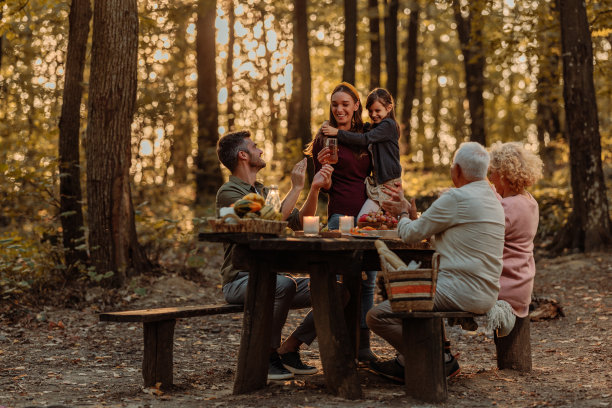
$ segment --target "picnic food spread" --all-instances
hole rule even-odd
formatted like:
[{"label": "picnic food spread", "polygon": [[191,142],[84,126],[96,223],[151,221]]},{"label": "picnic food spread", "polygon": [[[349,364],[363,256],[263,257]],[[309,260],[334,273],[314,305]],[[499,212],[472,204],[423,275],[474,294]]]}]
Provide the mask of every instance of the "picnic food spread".
[{"label": "picnic food spread", "polygon": [[361,215],[358,220],[358,226],[363,228],[367,227],[371,227],[374,229],[387,230],[396,228],[398,222],[397,218],[381,210],[380,210]]}]

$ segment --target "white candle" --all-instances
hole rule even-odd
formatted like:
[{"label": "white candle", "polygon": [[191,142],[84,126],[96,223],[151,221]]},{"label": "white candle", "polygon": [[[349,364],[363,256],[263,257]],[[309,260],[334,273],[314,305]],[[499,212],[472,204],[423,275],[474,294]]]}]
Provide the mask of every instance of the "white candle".
[{"label": "white candle", "polygon": [[351,229],[354,227],[354,217],[350,216],[341,216],[339,220],[339,226],[340,232],[345,234],[349,234]]},{"label": "white candle", "polygon": [[303,219],[303,226],[304,234],[307,235],[318,235],[319,233],[319,216],[304,216]]}]

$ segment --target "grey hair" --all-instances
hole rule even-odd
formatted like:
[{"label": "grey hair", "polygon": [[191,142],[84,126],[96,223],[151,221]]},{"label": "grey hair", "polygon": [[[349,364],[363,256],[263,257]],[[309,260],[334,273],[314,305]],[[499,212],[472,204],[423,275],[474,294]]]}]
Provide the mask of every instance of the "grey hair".
[{"label": "grey hair", "polygon": [[482,145],[476,142],[465,142],[460,145],[454,156],[453,162],[459,165],[466,179],[471,181],[482,180],[486,178],[488,168],[490,160],[490,155]]}]

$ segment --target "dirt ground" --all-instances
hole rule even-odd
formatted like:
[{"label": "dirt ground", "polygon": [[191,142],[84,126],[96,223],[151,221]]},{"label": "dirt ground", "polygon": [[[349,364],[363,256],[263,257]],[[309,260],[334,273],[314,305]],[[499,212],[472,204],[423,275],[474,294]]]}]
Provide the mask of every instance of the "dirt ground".
[{"label": "dirt ground", "polygon": [[[176,386],[169,392],[143,388],[141,372],[143,337],[141,324],[99,323],[97,313],[101,311],[221,302],[218,273],[219,250],[213,247],[207,251],[212,257],[203,273],[179,273],[143,277],[135,286],[146,289],[146,294],[137,295],[132,287],[109,299],[119,299],[110,305],[106,291],[96,290],[88,294],[89,306],[81,310],[45,306],[40,310],[22,309],[6,310],[0,316],[0,407],[72,407],[95,406],[131,407],[332,407],[429,406],[405,396],[403,388],[363,369],[359,371],[364,393],[364,400],[348,401],[327,394],[322,373],[299,377],[291,381],[274,383],[256,393],[239,396],[231,395],[240,337],[241,315],[227,315],[187,319],[177,322],[174,351],[174,377]],[[535,295],[559,300],[566,317],[531,323],[533,372],[525,374],[496,368],[493,335],[480,328],[473,333],[452,326],[448,331],[461,366],[461,374],[449,382],[447,407],[517,406],[606,407],[612,405],[612,363],[610,341],[612,321],[612,253],[595,253],[538,259]],[[373,351],[384,357],[394,356],[393,351],[381,338],[374,337]],[[317,342],[303,352],[303,359],[320,367]],[[295,327],[304,311],[291,312],[287,330]]]}]

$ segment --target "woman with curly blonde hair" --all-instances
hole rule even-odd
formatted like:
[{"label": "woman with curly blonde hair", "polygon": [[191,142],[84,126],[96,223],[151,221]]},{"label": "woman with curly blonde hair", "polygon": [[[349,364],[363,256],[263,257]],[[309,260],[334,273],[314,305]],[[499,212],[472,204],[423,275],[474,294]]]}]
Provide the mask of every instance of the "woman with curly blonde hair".
[{"label": "woman with curly blonde hair", "polygon": [[503,268],[500,280],[500,288],[498,299],[509,303],[517,317],[527,317],[536,269],[533,253],[533,241],[538,227],[539,215],[539,209],[536,201],[526,188],[536,183],[542,176],[543,163],[537,155],[525,149],[521,143],[512,142],[494,145],[490,150],[489,178],[501,196],[501,201],[505,214],[505,239],[503,257]]}]

